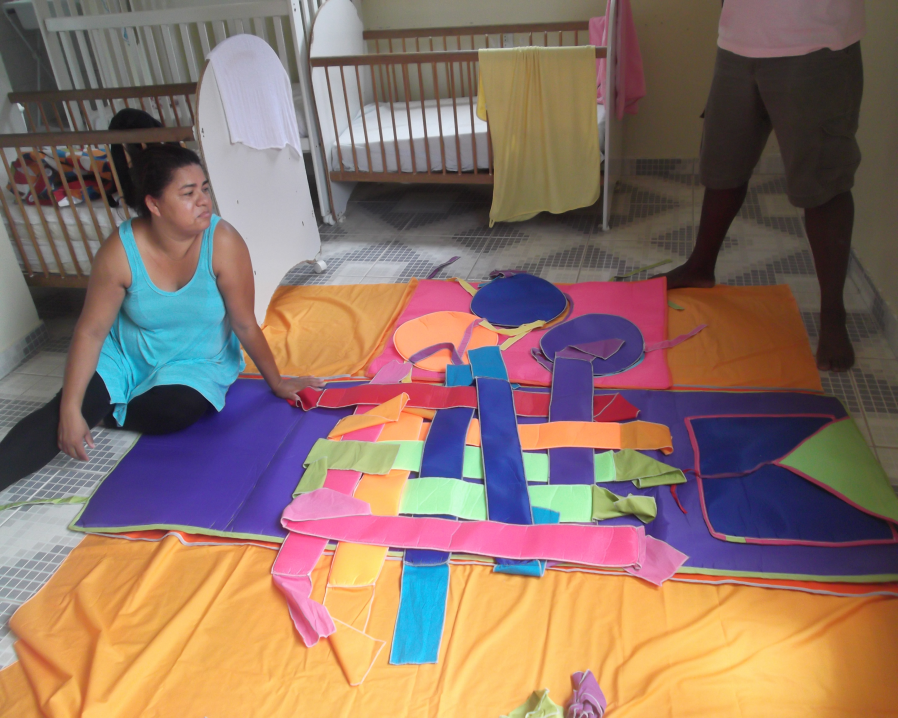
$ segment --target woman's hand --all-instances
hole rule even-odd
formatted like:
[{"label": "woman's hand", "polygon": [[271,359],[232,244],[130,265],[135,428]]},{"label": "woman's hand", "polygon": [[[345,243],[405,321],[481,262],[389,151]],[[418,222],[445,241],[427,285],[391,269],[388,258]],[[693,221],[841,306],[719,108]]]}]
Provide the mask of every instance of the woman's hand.
[{"label": "woman's hand", "polygon": [[72,458],[84,461],[89,460],[84,446],[85,442],[92,450],[95,446],[90,429],[79,410],[73,412],[61,412],[58,430],[58,446],[60,450]]},{"label": "woman's hand", "polygon": [[309,376],[303,377],[281,377],[279,382],[273,391],[277,397],[291,401],[296,401],[298,393],[307,387],[320,388],[324,386],[324,381],[318,378]]}]

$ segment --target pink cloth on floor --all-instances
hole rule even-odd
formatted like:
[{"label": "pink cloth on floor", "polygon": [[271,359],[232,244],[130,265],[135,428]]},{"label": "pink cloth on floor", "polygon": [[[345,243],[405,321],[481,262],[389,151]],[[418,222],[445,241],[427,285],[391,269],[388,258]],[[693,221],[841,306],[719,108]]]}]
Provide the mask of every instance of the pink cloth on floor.
[{"label": "pink cloth on floor", "polygon": [[[629,0],[617,0],[617,31],[615,42],[617,58],[615,80],[615,113],[618,120],[623,119],[624,112],[636,115],[638,102],[646,93],[643,66],[631,6]],[[605,16],[593,18],[589,21],[589,32],[590,44],[608,47],[608,28]],[[604,94],[607,66],[606,58],[597,60],[597,99],[599,103],[605,102]]]},{"label": "pink cloth on floor", "polygon": [[625,572],[659,586],[666,580],[672,577],[688,558],[686,554],[682,553],[665,542],[646,535],[645,540],[645,553],[641,559],[639,568],[627,568]]},{"label": "pink cloth on floor", "polygon": [[[592,313],[616,314],[632,321],[640,328],[647,344],[667,341],[667,302],[666,279],[659,278],[640,282],[588,282],[572,285],[559,285],[575,302],[571,318]],[[412,319],[441,310],[470,311],[471,296],[458,283],[440,280],[422,280],[393,330]],[[671,377],[664,351],[649,352],[640,364],[621,374],[595,378],[595,387],[652,389],[668,389],[671,385]],[[527,385],[551,386],[551,374],[531,357],[530,350],[537,347],[545,329],[529,333],[502,353],[511,381]],[[373,360],[367,371],[369,377],[390,362],[402,360],[390,336],[382,355]],[[441,382],[445,380],[445,374],[415,368],[412,373],[415,380]]]},{"label": "pink cloth on floor", "polygon": [[644,527],[619,526],[609,527],[572,524],[516,525],[487,521],[460,521],[432,518],[416,518],[401,516],[376,516],[371,514],[369,505],[361,500],[323,488],[299,496],[284,510],[281,524],[290,531],[333,540],[400,548],[420,548],[514,559],[538,559],[560,561],[595,567],[637,568],[646,554]]}]

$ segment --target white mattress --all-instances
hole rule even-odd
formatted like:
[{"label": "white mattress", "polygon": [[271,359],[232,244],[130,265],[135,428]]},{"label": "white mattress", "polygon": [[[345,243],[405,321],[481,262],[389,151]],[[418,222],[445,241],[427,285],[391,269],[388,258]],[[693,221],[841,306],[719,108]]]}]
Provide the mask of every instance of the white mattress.
[{"label": "white mattress", "polygon": [[[460,149],[462,171],[473,171],[475,150],[477,169],[488,169],[487,123],[476,117],[477,97],[473,98],[474,114],[472,126],[470,100],[466,98],[457,100],[455,110],[451,100],[440,100],[438,109],[436,100],[416,101],[409,103],[393,103],[392,113],[390,103],[369,104],[355,118],[350,128],[345,129],[339,139],[339,153],[336,142],[330,149],[329,158],[331,170],[339,171],[341,157],[344,171],[354,171],[358,161],[358,172],[397,172],[397,145],[401,172],[426,172],[428,163],[425,148],[425,125],[427,138],[426,146],[429,150],[431,171],[442,171],[444,153],[447,172],[457,172],[459,164],[456,140],[456,111],[458,120],[458,145]],[[597,107],[597,123],[599,135],[600,149],[604,153],[605,106],[600,103]],[[365,127],[371,156],[370,167],[365,141]],[[385,171],[381,149],[381,131],[386,161]],[[442,126],[443,152],[440,146],[440,122]],[[395,137],[393,124],[395,116]]]},{"label": "white mattress", "polygon": [[[126,219],[123,208],[111,208],[112,223],[101,199],[91,203],[97,222],[96,226],[86,204],[58,209],[64,223],[82,273],[90,273],[90,261],[75,216],[75,211],[81,221],[91,252],[95,254],[103,240]],[[68,274],[77,272],[58,217],[52,205],[40,207],[25,205],[25,211],[47,267],[51,273],[61,273],[39,214],[44,217],[64,271]],[[19,205],[7,192],[6,199],[19,237],[32,270],[39,273],[42,269]],[[21,268],[26,269],[17,247],[6,216],[0,206],[0,211]]]}]

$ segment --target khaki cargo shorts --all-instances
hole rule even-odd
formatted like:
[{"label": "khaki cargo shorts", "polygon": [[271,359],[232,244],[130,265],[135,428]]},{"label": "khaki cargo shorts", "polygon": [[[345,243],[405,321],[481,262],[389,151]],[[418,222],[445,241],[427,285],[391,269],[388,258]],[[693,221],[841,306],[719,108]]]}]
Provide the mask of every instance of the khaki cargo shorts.
[{"label": "khaki cargo shorts", "polygon": [[700,158],[700,175],[703,186],[714,189],[732,189],[747,183],[760,157],[772,128],[776,133],[785,167],[788,198],[794,206],[805,208],[816,207],[852,188],[861,153],[855,137],[863,88],[863,72],[860,42],[839,51],[821,50],[803,56],[768,58],[747,58],[718,48],[713,80],[706,108]]}]

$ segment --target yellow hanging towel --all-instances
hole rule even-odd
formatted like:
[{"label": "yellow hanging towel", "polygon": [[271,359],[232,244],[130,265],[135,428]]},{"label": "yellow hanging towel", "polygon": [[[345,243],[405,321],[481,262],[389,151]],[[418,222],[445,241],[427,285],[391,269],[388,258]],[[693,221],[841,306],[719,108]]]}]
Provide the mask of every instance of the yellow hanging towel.
[{"label": "yellow hanging towel", "polygon": [[592,45],[576,47],[493,49],[479,51],[480,77],[477,114],[484,121],[489,117],[491,139],[494,155],[495,179],[489,226],[498,221],[523,221],[542,211],[559,213],[596,203],[601,191],[600,157],[595,96],[596,70],[595,49]]}]

